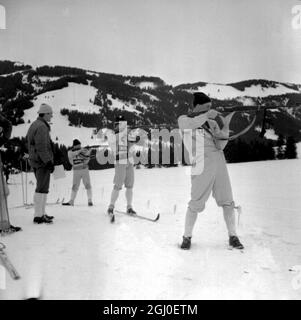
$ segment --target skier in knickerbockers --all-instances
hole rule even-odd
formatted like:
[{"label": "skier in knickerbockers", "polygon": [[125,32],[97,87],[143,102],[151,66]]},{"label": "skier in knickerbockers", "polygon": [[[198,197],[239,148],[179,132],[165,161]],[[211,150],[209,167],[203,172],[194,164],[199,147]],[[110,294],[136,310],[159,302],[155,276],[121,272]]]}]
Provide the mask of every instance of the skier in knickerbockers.
[{"label": "skier in knickerbockers", "polygon": [[[218,206],[222,207],[229,237],[229,245],[238,249],[243,249],[236,232],[234,204],[231,185],[223,150],[228,140],[218,140],[217,137],[227,138],[229,135],[229,124],[232,117],[233,113],[224,118],[220,117],[217,111],[211,109],[212,103],[210,98],[202,92],[198,92],[194,94],[193,107],[190,114],[180,116],[178,119],[179,128],[183,131],[184,145],[190,152],[192,161],[191,188],[191,198],[188,204],[185,221],[185,226],[183,239],[181,249],[190,249],[193,228],[195,224],[198,214],[205,209],[205,205],[212,191],[212,193]],[[188,132],[192,133],[192,139],[194,139],[194,144],[189,143],[189,137],[185,136]],[[221,129],[218,123],[218,116],[223,124]],[[194,145],[194,150],[191,145]]]}]

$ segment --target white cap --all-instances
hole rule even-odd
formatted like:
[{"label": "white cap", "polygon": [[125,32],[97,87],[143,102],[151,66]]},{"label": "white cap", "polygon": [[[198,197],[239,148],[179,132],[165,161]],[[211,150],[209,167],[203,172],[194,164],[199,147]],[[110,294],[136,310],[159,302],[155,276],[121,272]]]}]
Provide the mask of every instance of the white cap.
[{"label": "white cap", "polygon": [[38,114],[54,113],[53,112],[53,111],[51,106],[45,103],[42,103],[40,106],[39,111],[38,109]]}]

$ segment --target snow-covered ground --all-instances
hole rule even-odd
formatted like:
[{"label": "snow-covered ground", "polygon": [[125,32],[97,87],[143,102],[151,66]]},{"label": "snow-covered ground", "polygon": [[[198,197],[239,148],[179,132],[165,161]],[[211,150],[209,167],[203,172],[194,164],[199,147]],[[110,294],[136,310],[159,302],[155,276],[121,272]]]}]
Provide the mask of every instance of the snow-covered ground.
[{"label": "snow-covered ground", "polygon": [[[125,103],[121,100],[117,98],[113,99],[111,94],[109,94],[107,95],[108,99],[112,101],[112,105],[111,108],[114,109],[118,109],[128,111],[128,112],[141,113],[140,111],[136,110],[134,106],[128,103]],[[140,102],[141,107],[145,107],[145,105],[141,103]]]},{"label": "snow-covered ground", "polygon": [[40,81],[45,82],[49,82],[54,81],[60,79],[60,77],[50,76],[52,77],[48,76],[39,76]]},{"label": "snow-covered ground", "polygon": [[142,89],[154,89],[156,88],[156,84],[154,82],[148,81],[143,81],[137,84],[136,85]]},{"label": "snow-covered ground", "polygon": [[287,87],[281,84],[277,84],[275,88],[270,87],[268,88],[264,88],[260,85],[253,85],[249,87],[245,88],[245,90],[241,91],[235,88],[230,85],[222,84],[217,84],[209,83],[204,86],[200,86],[197,90],[192,91],[199,91],[203,92],[208,95],[212,98],[221,99],[233,99],[239,97],[266,97],[272,95],[280,95],[288,93],[300,93],[300,91],[294,90]]},{"label": "snow-covered ground", "polygon": [[[47,206],[47,213],[55,216],[55,223],[51,225],[36,225],[32,223],[33,209],[11,208],[22,203],[21,175],[11,176],[9,203],[12,224],[23,226],[23,231],[0,239],[7,247],[6,252],[23,278],[15,282],[6,274],[6,290],[0,290],[0,299],[21,299],[39,294],[44,299],[240,299],[301,299],[301,293],[301,196],[301,160],[283,160],[233,164],[228,165],[236,201],[243,208],[238,231],[245,248],[244,252],[228,250],[226,230],[220,210],[210,198],[204,213],[200,214],[195,229],[191,251],[184,251],[179,248],[183,231],[184,217],[190,190],[189,169],[184,167],[164,169],[145,169],[135,170],[134,208],[141,214],[151,217],[160,211],[161,219],[154,223],[117,214],[115,223],[111,224],[105,214],[112,186],[113,170],[91,171],[94,199],[94,207],[88,207],[85,191],[81,185],[75,207]],[[50,201],[55,201],[58,197],[68,199],[71,185],[71,171],[65,179],[51,181]],[[31,202],[34,186],[34,177],[28,174],[28,201]],[[125,196],[122,190],[116,207],[122,210],[125,206]]]}]

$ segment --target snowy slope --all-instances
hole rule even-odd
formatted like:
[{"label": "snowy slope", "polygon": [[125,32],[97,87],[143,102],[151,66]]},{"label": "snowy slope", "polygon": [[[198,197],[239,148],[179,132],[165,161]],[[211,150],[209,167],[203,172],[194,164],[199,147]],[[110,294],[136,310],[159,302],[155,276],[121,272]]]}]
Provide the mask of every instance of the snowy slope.
[{"label": "snowy slope", "polygon": [[[0,290],[0,299],[19,299],[40,294],[45,299],[250,299],[301,299],[301,288],[297,281],[300,277],[301,259],[301,200],[300,196],[301,178],[301,160],[284,160],[235,164],[228,165],[236,202],[242,206],[243,212],[240,220],[239,233],[246,248],[244,252],[227,250],[227,235],[221,212],[210,198],[204,213],[200,214],[195,229],[191,251],[183,251],[178,248],[182,236],[186,204],[189,198],[190,180],[185,167],[165,169],[141,169],[135,171],[136,176],[134,202],[137,211],[147,216],[154,216],[158,211],[162,217],[156,224],[117,214],[115,224],[110,224],[105,213],[109,201],[114,170],[91,171],[95,207],[88,207],[85,191],[81,185],[75,207],[48,206],[47,212],[56,216],[54,225],[32,225],[33,209],[10,209],[11,221],[23,227],[23,231],[0,240],[6,244],[9,257],[22,276],[21,280],[13,282],[7,274],[7,290]],[[72,176],[69,171],[65,180],[51,180],[50,201],[69,196]],[[22,203],[21,176],[11,176],[9,208]],[[28,178],[28,199],[33,195],[34,179],[31,174]],[[121,210],[125,207],[124,190],[115,206]]]},{"label": "snowy slope", "polygon": [[[12,137],[20,137],[25,136],[30,125],[37,117],[37,112],[41,103],[47,103],[51,105],[54,111],[51,128],[51,134],[53,141],[67,146],[72,144],[72,140],[76,138],[80,140],[84,144],[94,144],[96,143],[95,139],[91,139],[92,132],[92,128],[76,127],[69,126],[69,122],[67,116],[62,116],[59,111],[64,108],[71,110],[77,110],[81,112],[94,113],[98,113],[100,108],[89,101],[94,101],[97,90],[92,86],[70,83],[68,87],[58,90],[47,92],[37,96],[33,102],[35,106],[25,111],[24,119],[25,123],[17,126],[13,127]],[[27,123],[29,119],[31,123]]]},{"label": "snowy slope", "polygon": [[156,88],[156,84],[155,86],[154,82],[148,81],[143,81],[135,85],[139,86],[142,89],[154,89]]},{"label": "snowy slope", "polygon": [[245,88],[245,90],[241,91],[229,85],[208,83],[204,86],[200,86],[196,89],[187,91],[191,92],[200,91],[205,93],[212,98],[221,99],[221,100],[226,99],[233,99],[239,97],[266,97],[272,95],[280,95],[288,93],[299,93],[301,92],[289,88],[281,84],[277,84],[275,88],[271,87],[265,88],[260,85],[253,85],[249,87]]},{"label": "snowy slope", "polygon": [[[112,101],[112,105],[110,108],[114,110],[115,109],[124,110],[130,112],[139,113],[137,114],[141,113],[141,112],[135,109],[135,105],[130,104],[123,101],[117,98],[113,99],[111,94],[107,94],[108,99]],[[140,106],[145,108],[146,107],[143,103],[139,103]]]}]

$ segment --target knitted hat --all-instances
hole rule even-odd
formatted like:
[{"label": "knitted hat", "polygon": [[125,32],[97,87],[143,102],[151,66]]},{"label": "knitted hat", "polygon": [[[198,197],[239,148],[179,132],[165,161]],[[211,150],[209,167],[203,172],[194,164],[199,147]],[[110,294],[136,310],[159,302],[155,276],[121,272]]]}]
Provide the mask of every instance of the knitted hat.
[{"label": "knitted hat", "polygon": [[79,145],[81,145],[81,143],[78,139],[74,139],[73,142],[73,147]]},{"label": "knitted hat", "polygon": [[38,109],[38,114],[54,113],[53,112],[53,111],[51,106],[45,103],[42,103],[40,106],[39,111]]},{"label": "knitted hat", "polygon": [[205,94],[201,92],[195,92],[194,95],[193,106],[195,107],[197,105],[202,105],[206,103],[211,102],[211,99]]}]

